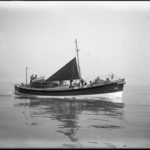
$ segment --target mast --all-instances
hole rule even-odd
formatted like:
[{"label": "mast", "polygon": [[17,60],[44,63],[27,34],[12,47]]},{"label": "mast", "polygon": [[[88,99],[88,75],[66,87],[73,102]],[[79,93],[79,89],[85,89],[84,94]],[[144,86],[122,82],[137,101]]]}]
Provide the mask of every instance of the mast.
[{"label": "mast", "polygon": [[79,55],[78,54],[79,50],[77,44],[77,39],[75,39],[76,49],[77,61],[78,68],[80,80],[81,78],[81,71],[79,63]]},{"label": "mast", "polygon": [[27,70],[28,68],[26,66],[26,87],[27,85]]}]

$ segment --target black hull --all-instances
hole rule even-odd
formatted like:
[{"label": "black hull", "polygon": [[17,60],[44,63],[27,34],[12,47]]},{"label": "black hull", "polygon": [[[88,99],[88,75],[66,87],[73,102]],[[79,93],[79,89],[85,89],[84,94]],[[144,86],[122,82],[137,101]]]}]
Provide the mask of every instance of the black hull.
[{"label": "black hull", "polygon": [[62,89],[56,89],[58,90],[50,89],[41,89],[29,88],[18,85],[15,85],[15,91],[19,93],[26,94],[36,95],[49,96],[72,96],[87,95],[91,95],[100,94],[111,93],[123,91],[123,88],[125,83],[109,83],[111,84],[100,85],[87,87],[83,88],[79,88],[75,89],[74,88]]}]

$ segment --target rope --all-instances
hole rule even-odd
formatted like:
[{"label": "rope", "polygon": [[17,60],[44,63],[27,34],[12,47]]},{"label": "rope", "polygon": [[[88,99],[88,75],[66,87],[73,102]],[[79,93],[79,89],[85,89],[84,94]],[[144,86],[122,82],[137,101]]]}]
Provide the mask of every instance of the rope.
[{"label": "rope", "polygon": [[[98,64],[99,62],[100,64],[99,60],[98,60],[95,58],[90,54],[88,53],[90,52],[85,52],[83,49],[82,52],[83,52],[87,55],[86,56],[93,58],[91,59],[95,61],[94,62]],[[114,76],[114,77],[119,78],[116,74],[114,74],[112,70],[105,68],[105,70],[109,72],[107,75],[107,76],[111,77],[112,73]]]}]

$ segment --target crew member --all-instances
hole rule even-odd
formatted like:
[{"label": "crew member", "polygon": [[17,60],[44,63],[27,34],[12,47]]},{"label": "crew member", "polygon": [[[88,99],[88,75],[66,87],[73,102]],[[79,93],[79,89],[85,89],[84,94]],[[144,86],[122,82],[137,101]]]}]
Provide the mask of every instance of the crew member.
[{"label": "crew member", "polygon": [[111,77],[112,81],[114,77],[114,74],[112,74]]},{"label": "crew member", "polygon": [[34,77],[33,73],[30,77],[30,84],[31,84]]},{"label": "crew member", "polygon": [[68,87],[72,87],[72,84],[73,80],[71,78],[70,82],[70,86]]}]

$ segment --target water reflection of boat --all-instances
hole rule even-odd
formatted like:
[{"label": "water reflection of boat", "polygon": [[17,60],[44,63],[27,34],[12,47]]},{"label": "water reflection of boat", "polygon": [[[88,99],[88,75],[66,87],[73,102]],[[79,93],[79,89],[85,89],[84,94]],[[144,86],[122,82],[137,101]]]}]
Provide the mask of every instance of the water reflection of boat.
[{"label": "water reflection of boat", "polygon": [[[122,97],[123,88],[125,83],[125,80],[119,78],[114,80],[114,76],[112,73],[111,78],[101,79],[96,77],[95,81],[90,81],[90,83],[87,83],[87,81],[85,81],[81,75],[81,69],[79,63],[78,51],[79,51],[77,47],[77,40],[76,42],[76,56],[67,63],[55,73],[47,79],[40,78],[34,79],[36,78],[35,76],[33,80],[31,80],[30,84],[27,84],[27,67],[26,70],[26,84],[17,84],[15,85],[15,89],[16,93],[26,94],[33,95],[38,96],[36,95],[45,96],[55,97],[80,98],[99,97],[106,95],[110,96],[118,94],[117,95],[117,96]],[[34,77],[30,76],[32,77],[31,79]]]},{"label": "water reflection of boat", "polygon": [[[39,117],[41,117],[41,120],[46,117],[52,120],[56,120],[60,122],[60,126],[59,124],[58,129],[56,132],[62,133],[66,136],[73,142],[79,141],[78,140],[77,133],[82,125],[80,117],[86,112],[89,113],[94,113],[96,117],[96,118],[100,119],[99,122],[99,126],[94,122],[89,122],[89,127],[96,128],[109,128],[113,129],[120,128],[120,126],[118,125],[110,124],[110,122],[106,122],[109,124],[106,124],[102,125],[102,118],[105,117],[108,119],[110,118],[114,118],[118,120],[123,119],[123,110],[124,104],[122,103],[116,103],[108,102],[102,99],[101,101],[89,101],[85,100],[81,101],[74,100],[74,101],[67,100],[63,100],[61,101],[58,99],[50,99],[26,98],[21,96],[15,98],[20,99],[16,105],[17,106],[23,107],[25,106],[29,112],[28,111],[28,116],[32,121],[32,117],[35,119],[37,116],[37,122],[39,122]],[[42,124],[45,123],[41,121],[40,123],[34,123],[34,125]],[[84,117],[89,117],[88,115]]]}]

